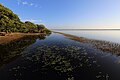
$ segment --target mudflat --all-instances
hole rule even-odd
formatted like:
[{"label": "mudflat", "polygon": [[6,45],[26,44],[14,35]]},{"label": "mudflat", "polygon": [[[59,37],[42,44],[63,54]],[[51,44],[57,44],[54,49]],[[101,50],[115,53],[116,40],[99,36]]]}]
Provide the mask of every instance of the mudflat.
[{"label": "mudflat", "polygon": [[54,32],[57,33],[61,34],[70,39],[76,41],[83,43],[91,44],[93,47],[101,50],[105,52],[109,52],[117,55],[120,55],[120,44],[107,41],[98,40],[85,38],[86,37],[80,37],[69,34],[58,32]]}]

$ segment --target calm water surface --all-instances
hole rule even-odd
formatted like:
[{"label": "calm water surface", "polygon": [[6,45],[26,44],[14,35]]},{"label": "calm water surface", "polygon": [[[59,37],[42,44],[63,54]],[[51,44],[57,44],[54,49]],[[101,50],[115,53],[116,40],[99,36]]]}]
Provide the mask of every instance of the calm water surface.
[{"label": "calm water surface", "polygon": [[[120,80],[120,75],[119,77],[120,71],[120,57],[116,55],[112,55],[111,53],[106,53],[94,48],[89,44],[82,43],[65,38],[63,35],[55,33],[53,33],[49,36],[45,36],[47,37],[42,36],[36,37],[35,38],[27,37],[16,42],[19,43],[23,42],[26,44],[17,44],[17,47],[13,45],[16,43],[14,42],[13,44],[11,52],[9,52],[11,46],[10,44],[6,50],[6,48],[0,48],[0,51],[2,55],[0,55],[1,60],[0,75],[0,80]],[[16,48],[18,47],[20,48],[17,50],[17,54],[21,54],[20,55],[14,58],[11,59],[13,60],[9,60],[9,57],[13,56],[13,54],[16,54]],[[8,53],[12,55],[3,55],[5,50],[7,51],[8,48]],[[28,46],[23,49],[21,49],[20,46],[24,46],[26,45]],[[74,33],[77,35],[80,35],[80,32],[78,31],[78,34],[76,34],[77,32],[72,32]],[[31,45],[29,42],[29,41],[31,41]],[[21,51],[19,52],[18,50],[19,50]]]},{"label": "calm water surface", "polygon": [[54,30],[56,31],[70,34],[75,35],[81,37],[85,37],[91,39],[104,40],[113,42],[118,43],[120,43],[120,35],[119,37],[120,33],[120,30]]}]

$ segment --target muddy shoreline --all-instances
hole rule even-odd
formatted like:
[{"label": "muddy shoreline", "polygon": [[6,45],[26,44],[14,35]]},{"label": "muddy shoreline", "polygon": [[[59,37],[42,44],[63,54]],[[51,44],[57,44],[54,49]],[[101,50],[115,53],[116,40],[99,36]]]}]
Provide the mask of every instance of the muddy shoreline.
[{"label": "muddy shoreline", "polygon": [[102,50],[104,52],[112,53],[113,54],[120,55],[120,44],[107,41],[100,40],[90,39],[83,37],[78,37],[74,35],[64,33],[60,32],[55,32],[53,33],[58,33],[64,35],[65,37],[70,39],[73,40],[83,43],[87,43],[91,45],[95,48]]},{"label": "muddy shoreline", "polygon": [[33,36],[36,35],[34,36],[39,35],[43,34],[41,33],[9,33],[11,34],[6,34],[6,36],[0,36],[0,45],[4,45],[10,43],[11,41],[15,41],[20,39],[26,36],[31,36],[29,35]]}]

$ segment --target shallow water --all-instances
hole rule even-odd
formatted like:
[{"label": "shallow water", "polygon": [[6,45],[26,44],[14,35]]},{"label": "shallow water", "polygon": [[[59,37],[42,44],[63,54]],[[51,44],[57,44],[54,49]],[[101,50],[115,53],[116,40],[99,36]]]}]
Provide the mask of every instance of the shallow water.
[{"label": "shallow water", "polygon": [[[20,51],[21,55],[12,60],[7,63],[4,63],[4,66],[1,66],[0,71],[0,79],[3,80],[120,80],[120,75],[119,77],[120,71],[120,57],[116,55],[112,55],[111,53],[106,53],[94,48],[89,44],[81,43],[76,41],[70,40],[69,39],[64,37],[63,35],[55,33],[53,33],[49,36],[45,37],[41,39],[41,37],[39,38],[34,38],[31,44],[26,48],[23,49],[25,50]],[[30,42],[29,41],[27,38],[23,39],[22,40]],[[30,40],[32,40],[31,37]],[[19,43],[18,47],[20,45]]]},{"label": "shallow water", "polygon": [[85,37],[91,39],[104,40],[117,43],[120,43],[120,35],[119,37],[120,33],[120,30],[54,30],[56,31],[70,34],[75,35],[81,37]]}]

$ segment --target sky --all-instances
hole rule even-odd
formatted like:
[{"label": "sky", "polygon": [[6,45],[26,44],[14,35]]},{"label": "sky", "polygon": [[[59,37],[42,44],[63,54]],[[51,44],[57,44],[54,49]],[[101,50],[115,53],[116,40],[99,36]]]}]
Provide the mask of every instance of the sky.
[{"label": "sky", "polygon": [[45,24],[48,28],[53,29],[117,29],[119,28],[120,30],[120,0],[0,0],[0,4],[1,3],[5,6],[9,8],[20,17],[21,21],[30,21],[39,24]]}]

